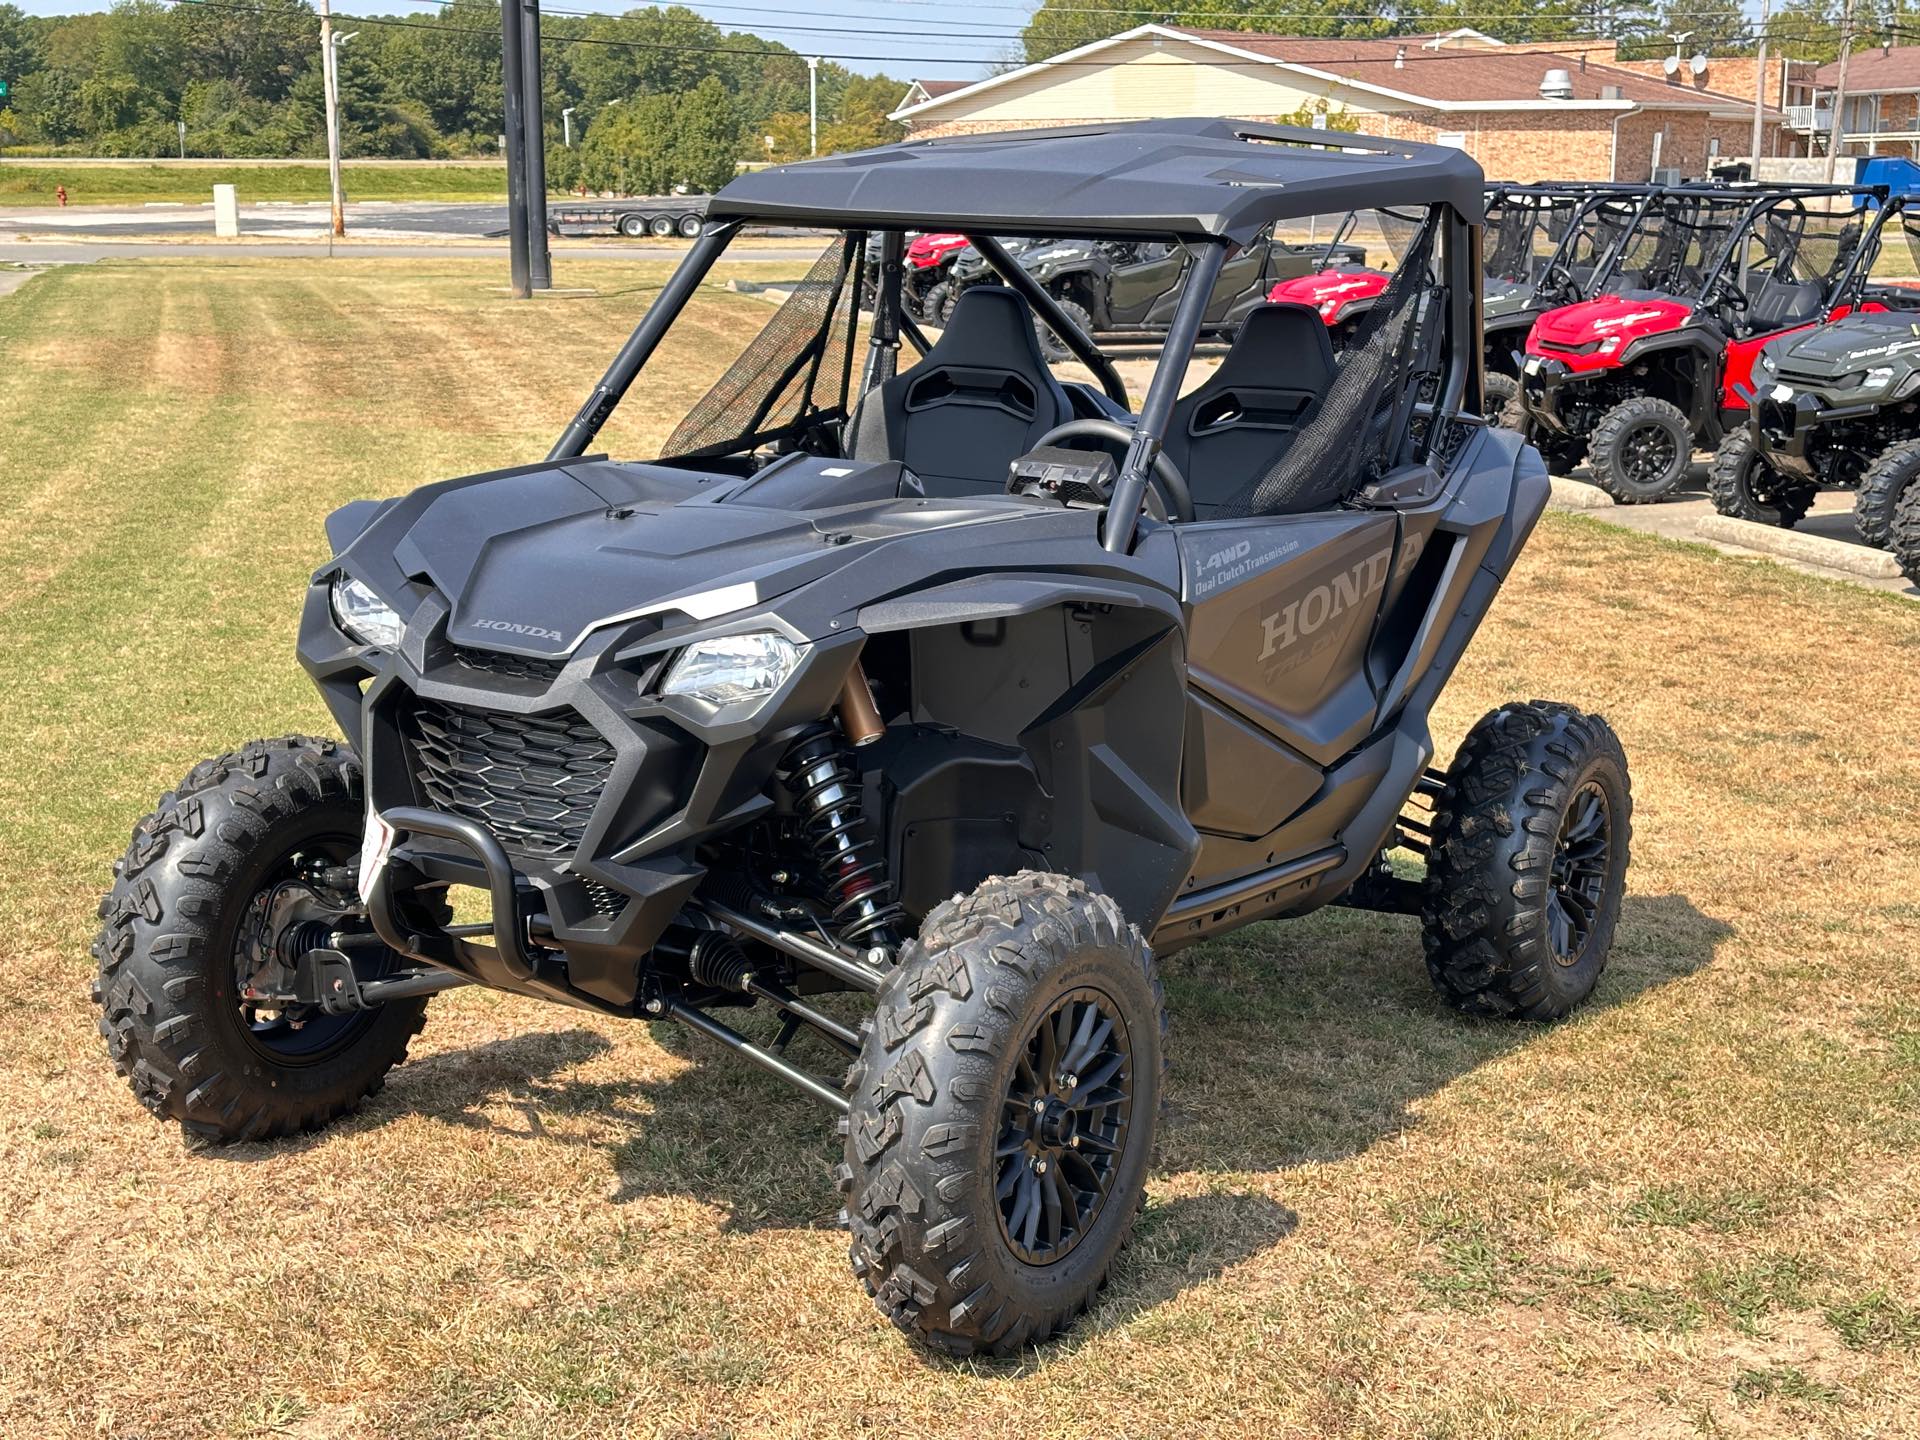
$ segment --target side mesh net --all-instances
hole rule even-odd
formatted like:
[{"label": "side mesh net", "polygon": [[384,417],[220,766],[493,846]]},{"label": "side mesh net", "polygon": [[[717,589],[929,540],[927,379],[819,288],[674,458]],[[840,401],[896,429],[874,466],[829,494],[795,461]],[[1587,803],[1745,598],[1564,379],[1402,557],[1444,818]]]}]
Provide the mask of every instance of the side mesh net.
[{"label": "side mesh net", "polygon": [[1404,254],[1380,300],[1363,320],[1353,342],[1346,350],[1320,409],[1270,470],[1258,477],[1217,512],[1220,518],[1298,512],[1335,506],[1402,461],[1416,392],[1433,363],[1434,342],[1443,317],[1445,292],[1434,283],[1431,262],[1436,225],[1424,225]]},{"label": "side mesh net", "polygon": [[740,357],[687,413],[661,450],[664,457],[726,455],[770,441],[809,425],[843,419],[855,328],[858,321],[855,287],[850,282],[862,253],[860,237],[849,236],[826,249]]}]

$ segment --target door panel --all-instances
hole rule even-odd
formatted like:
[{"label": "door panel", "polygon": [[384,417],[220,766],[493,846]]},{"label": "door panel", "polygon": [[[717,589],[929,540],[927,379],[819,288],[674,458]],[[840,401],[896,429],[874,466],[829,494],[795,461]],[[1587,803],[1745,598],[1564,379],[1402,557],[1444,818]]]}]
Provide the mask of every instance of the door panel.
[{"label": "door panel", "polygon": [[1207,697],[1324,767],[1366,737],[1377,713],[1364,659],[1394,562],[1399,523],[1394,515],[1333,511],[1308,515],[1208,522],[1179,527],[1185,597],[1192,610],[1189,653],[1191,683]]}]

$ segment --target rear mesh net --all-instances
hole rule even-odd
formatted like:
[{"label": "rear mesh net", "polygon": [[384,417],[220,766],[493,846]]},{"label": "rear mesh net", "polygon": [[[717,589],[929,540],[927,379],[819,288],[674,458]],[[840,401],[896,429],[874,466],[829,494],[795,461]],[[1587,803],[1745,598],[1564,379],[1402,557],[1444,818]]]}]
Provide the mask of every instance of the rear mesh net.
[{"label": "rear mesh net", "polygon": [[824,251],[742,355],[682,419],[660,453],[670,457],[728,454],[770,440],[808,419],[843,415],[857,309],[849,276],[861,251],[861,237],[849,236]]},{"label": "rear mesh net", "polygon": [[1400,462],[1416,392],[1431,362],[1433,342],[1443,315],[1445,292],[1434,284],[1431,268],[1434,225],[1424,226],[1404,254],[1382,298],[1367,314],[1342,359],[1321,407],[1274,466],[1251,483],[1217,512],[1219,518],[1298,512],[1335,506]]}]

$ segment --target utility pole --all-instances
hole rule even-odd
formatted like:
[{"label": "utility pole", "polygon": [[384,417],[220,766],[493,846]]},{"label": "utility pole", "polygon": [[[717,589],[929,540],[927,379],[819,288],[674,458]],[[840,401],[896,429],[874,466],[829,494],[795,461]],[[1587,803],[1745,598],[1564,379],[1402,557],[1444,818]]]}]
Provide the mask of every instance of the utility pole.
[{"label": "utility pole", "polygon": [[324,101],[331,203],[331,234],[340,239],[345,236],[341,171],[337,61],[329,0],[319,0],[320,18],[320,40],[322,48]]},{"label": "utility pole", "polygon": [[576,107],[567,107],[562,110],[563,132],[563,145],[568,148],[572,147],[571,130],[571,115],[575,113]]},{"label": "utility pole", "polygon": [[506,143],[510,264],[510,292],[513,298],[524,299],[531,296],[530,266],[525,197],[525,130],[523,122],[522,31],[521,0],[502,0],[504,126]]},{"label": "utility pole", "polygon": [[1763,113],[1767,71],[1767,31],[1770,19],[1770,0],[1762,0],[1762,13],[1757,52],[1755,89],[1751,147],[1751,167],[1749,178],[1757,180],[1763,137]]},{"label": "utility pole", "polygon": [[809,71],[810,155],[818,156],[817,80],[818,56],[807,56],[806,61]]},{"label": "utility pole", "polygon": [[526,221],[530,284],[535,291],[552,288],[551,263],[547,229],[543,83],[541,60],[539,0],[521,0],[522,18],[521,30],[525,179],[523,191],[527,214]]},{"label": "utility pole", "polygon": [[1853,0],[1845,0],[1842,23],[1839,69],[1833,99],[1825,174],[1827,183],[1833,183],[1842,135],[1846,83],[1853,32]]}]

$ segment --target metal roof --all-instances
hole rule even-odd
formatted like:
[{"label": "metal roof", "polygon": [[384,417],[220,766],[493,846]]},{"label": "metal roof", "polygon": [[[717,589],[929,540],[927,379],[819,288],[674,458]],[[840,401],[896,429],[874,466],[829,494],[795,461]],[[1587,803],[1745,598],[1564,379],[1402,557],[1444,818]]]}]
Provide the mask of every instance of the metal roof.
[{"label": "metal roof", "polygon": [[1447,204],[1476,224],[1482,218],[1483,173],[1472,157],[1454,148],[1336,132],[1212,118],[1191,118],[921,139],[751,172],[726,185],[709,203],[707,217],[841,227],[976,230],[991,234],[1217,236],[1244,243],[1272,221],[1372,207]]}]

